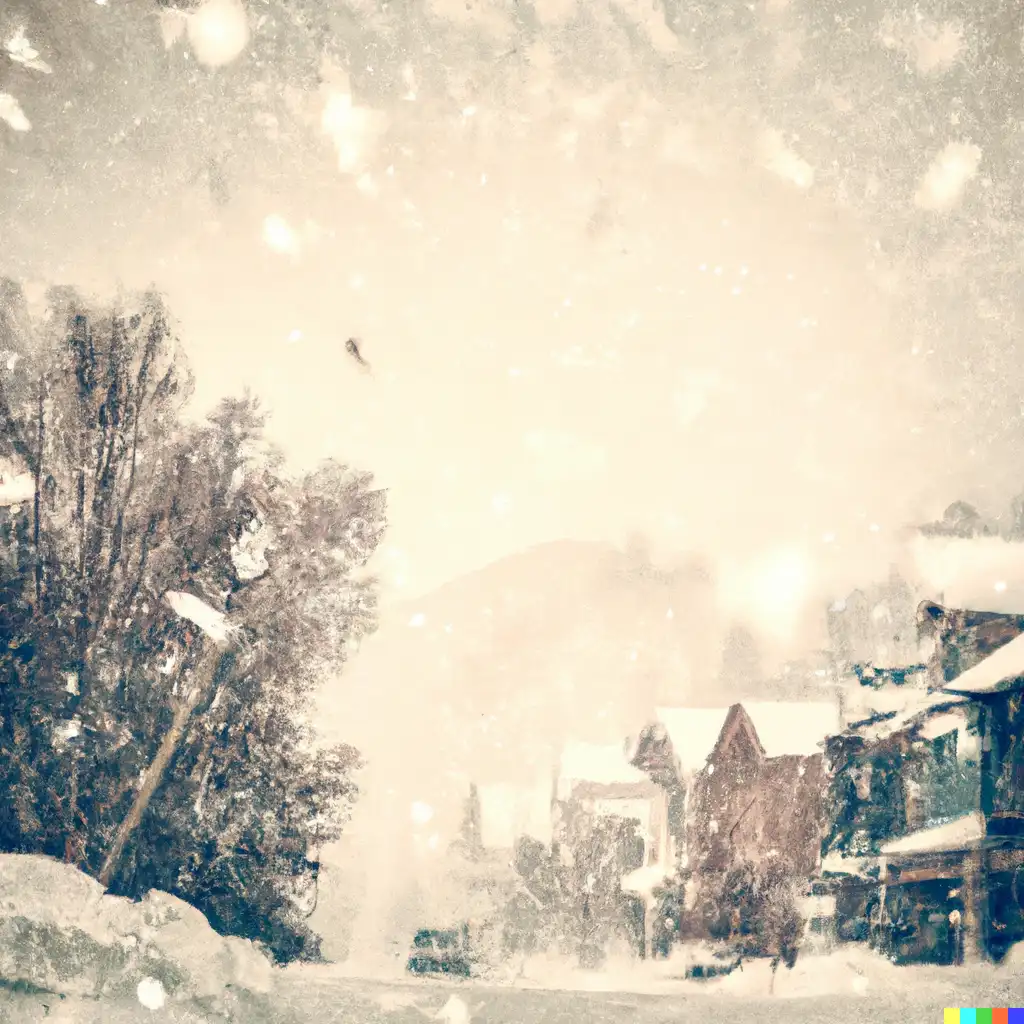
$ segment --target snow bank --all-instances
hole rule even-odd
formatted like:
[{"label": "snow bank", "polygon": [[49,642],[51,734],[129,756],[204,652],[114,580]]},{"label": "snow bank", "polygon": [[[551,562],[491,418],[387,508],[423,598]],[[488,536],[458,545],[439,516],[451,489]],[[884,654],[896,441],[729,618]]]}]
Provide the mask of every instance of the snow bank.
[{"label": "snow bank", "polygon": [[169,1001],[208,1000],[218,1005],[230,1000],[231,987],[263,994],[269,992],[274,982],[273,966],[249,941],[217,935],[199,910],[173,896],[153,890],[140,903],[107,895],[100,884],[73,867],[42,856],[0,855],[0,980],[9,983],[19,982],[64,995],[90,997],[164,993]]}]

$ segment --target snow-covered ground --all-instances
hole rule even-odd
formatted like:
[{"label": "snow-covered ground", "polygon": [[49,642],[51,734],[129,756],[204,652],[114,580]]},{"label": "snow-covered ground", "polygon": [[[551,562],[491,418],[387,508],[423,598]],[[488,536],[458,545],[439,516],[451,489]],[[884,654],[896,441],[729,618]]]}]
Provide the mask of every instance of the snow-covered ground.
[{"label": "snow-covered ground", "polygon": [[780,967],[773,984],[768,962],[749,962],[727,976],[700,982],[686,977],[691,962],[708,959],[710,949],[684,948],[668,961],[638,963],[627,956],[613,957],[601,971],[584,971],[573,960],[537,957],[515,962],[474,981],[417,979],[404,972],[404,956],[390,957],[383,964],[299,965],[277,970],[248,943],[218,936],[198,911],[165,894],[153,892],[138,904],[106,895],[97,883],[69,866],[41,857],[2,856],[0,868],[0,1023],[42,1020],[97,1024],[143,1021],[173,1021],[184,1024],[218,1021],[285,1024],[340,1020],[347,1023],[438,1020],[459,1024],[553,1020],[625,1022],[684,1018],[689,1007],[715,1019],[750,1020],[783,1019],[819,1019],[823,1005],[845,1007],[860,1020],[901,1021],[947,1006],[1024,1004],[1024,945],[1012,951],[1005,966],[978,965],[966,968],[898,967],[862,946],[843,946],[828,955],[802,954],[792,971]]},{"label": "snow-covered ground", "polygon": [[409,1024],[431,1019],[447,1024],[524,1024],[559,1021],[569,1024],[661,1024],[699,1014],[701,1019],[727,1022],[818,1022],[825,1016],[877,1024],[936,1019],[943,1006],[974,1005],[1020,1005],[1024,1000],[1024,982],[1016,959],[1002,969],[989,966],[965,968],[896,967],[866,950],[851,947],[831,955],[803,957],[791,972],[780,968],[773,995],[769,995],[770,968],[767,963],[753,963],[727,977],[707,982],[681,981],[672,976],[680,964],[620,965],[590,973],[550,961],[528,963],[524,979],[502,985],[396,976],[377,980],[353,978],[342,966],[300,966],[278,972],[272,992],[256,997],[244,993],[225,1019],[222,1010],[177,1004],[150,1011],[131,999],[79,999],[0,992],[0,1024],[39,1021],[85,1024],[129,1024],[164,1021],[194,1024],[228,1020],[256,1024],[343,1021],[347,1024]]},{"label": "snow-covered ground", "polygon": [[845,951],[828,957],[807,957],[791,971],[779,970],[773,995],[769,995],[770,967],[765,963],[749,964],[729,977],[704,983],[671,979],[670,968],[621,967],[598,973],[552,968],[547,976],[528,966],[526,979],[504,986],[413,979],[375,982],[342,978],[334,967],[286,971],[278,992],[283,1004],[308,1014],[310,1020],[380,1021],[409,1022],[431,1018],[451,1024],[551,1021],[621,1024],[686,1020],[695,1012],[703,1019],[730,1021],[820,1021],[824,1016],[878,1023],[936,1019],[944,1005],[1020,1005],[1024,996],[1024,982],[1015,968],[897,968],[866,951]]},{"label": "snow-covered ground", "polygon": [[[615,1007],[653,1008],[700,1002],[702,1014],[716,1016],[720,1005],[725,1020],[729,1009],[749,1006],[753,1020],[755,1010],[788,1003],[799,1018],[804,1007],[819,1006],[822,1000],[857,1003],[857,1016],[891,1005],[894,1017],[880,1016],[875,1019],[900,1019],[899,1006],[1020,1005],[1024,997],[1024,977],[1019,969],[1024,958],[1013,955],[1004,967],[985,965],[956,968],[923,966],[899,967],[862,946],[846,946],[830,954],[801,956],[792,971],[780,966],[771,992],[771,968],[767,961],[748,962],[728,976],[705,981],[684,979],[685,956],[651,964],[619,962],[599,971],[584,971],[565,961],[534,959],[510,969],[506,978],[485,982],[460,982],[406,978],[356,979],[345,966],[295,967],[282,972],[280,991],[337,992],[340,998],[369,1000],[388,1015],[411,1009],[417,1014],[438,1012],[451,992],[460,994],[468,1009],[481,1002],[483,1007],[470,1019],[483,1021],[548,1019],[546,1011],[574,995],[612,1015],[594,1019],[629,1020],[612,1012]],[[520,1016],[504,1015],[515,1006],[523,1009]]]}]

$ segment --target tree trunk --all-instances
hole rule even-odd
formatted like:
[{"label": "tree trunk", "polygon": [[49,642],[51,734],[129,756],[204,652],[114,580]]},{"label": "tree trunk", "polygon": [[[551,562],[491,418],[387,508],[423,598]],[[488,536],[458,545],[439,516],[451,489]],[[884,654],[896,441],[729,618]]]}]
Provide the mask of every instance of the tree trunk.
[{"label": "tree trunk", "polygon": [[151,764],[129,812],[118,829],[116,836],[98,879],[104,887],[108,887],[126,845],[139,824],[169,765],[175,754],[193,710],[212,681],[219,659],[219,651],[212,645],[199,663],[197,685],[193,686],[188,696],[175,707],[172,725],[165,735]]}]

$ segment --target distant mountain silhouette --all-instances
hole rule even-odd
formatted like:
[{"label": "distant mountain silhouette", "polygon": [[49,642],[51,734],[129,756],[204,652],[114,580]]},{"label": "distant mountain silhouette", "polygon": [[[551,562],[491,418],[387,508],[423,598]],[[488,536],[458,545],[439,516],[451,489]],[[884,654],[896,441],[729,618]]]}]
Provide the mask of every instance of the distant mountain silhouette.
[{"label": "distant mountain silhouette", "polygon": [[468,770],[481,782],[488,774],[499,780],[549,763],[566,736],[612,742],[643,721],[657,702],[718,704],[721,695],[700,690],[697,681],[716,680],[721,656],[721,632],[711,578],[698,564],[653,567],[636,544],[625,552],[597,543],[561,541],[533,547],[448,583],[427,596],[390,610],[377,632],[352,661],[342,683],[325,698],[323,723],[375,761],[428,757],[442,761],[452,770]]}]

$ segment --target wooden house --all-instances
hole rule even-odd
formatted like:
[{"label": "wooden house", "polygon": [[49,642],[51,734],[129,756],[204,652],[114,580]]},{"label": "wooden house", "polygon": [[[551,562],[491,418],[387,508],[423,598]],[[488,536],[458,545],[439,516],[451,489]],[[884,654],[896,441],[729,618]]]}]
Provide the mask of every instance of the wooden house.
[{"label": "wooden house", "polygon": [[932,632],[936,640],[926,686],[906,695],[903,709],[856,723],[828,742],[828,760],[831,782],[829,822],[823,846],[823,873],[841,880],[840,893],[859,889],[872,937],[899,958],[949,962],[974,955],[1000,957],[1012,943],[1024,939],[1024,717],[1024,619],[1010,612],[954,609],[925,602],[919,611],[922,632]]},{"label": "wooden house", "polygon": [[798,875],[813,872],[820,852],[822,744],[837,722],[837,708],[831,703],[747,702],[724,709],[658,709],[656,720],[643,730],[634,748],[632,762],[666,790],[668,797],[668,844],[677,868],[695,873],[722,872],[741,860],[759,863],[768,855],[784,859]]}]

